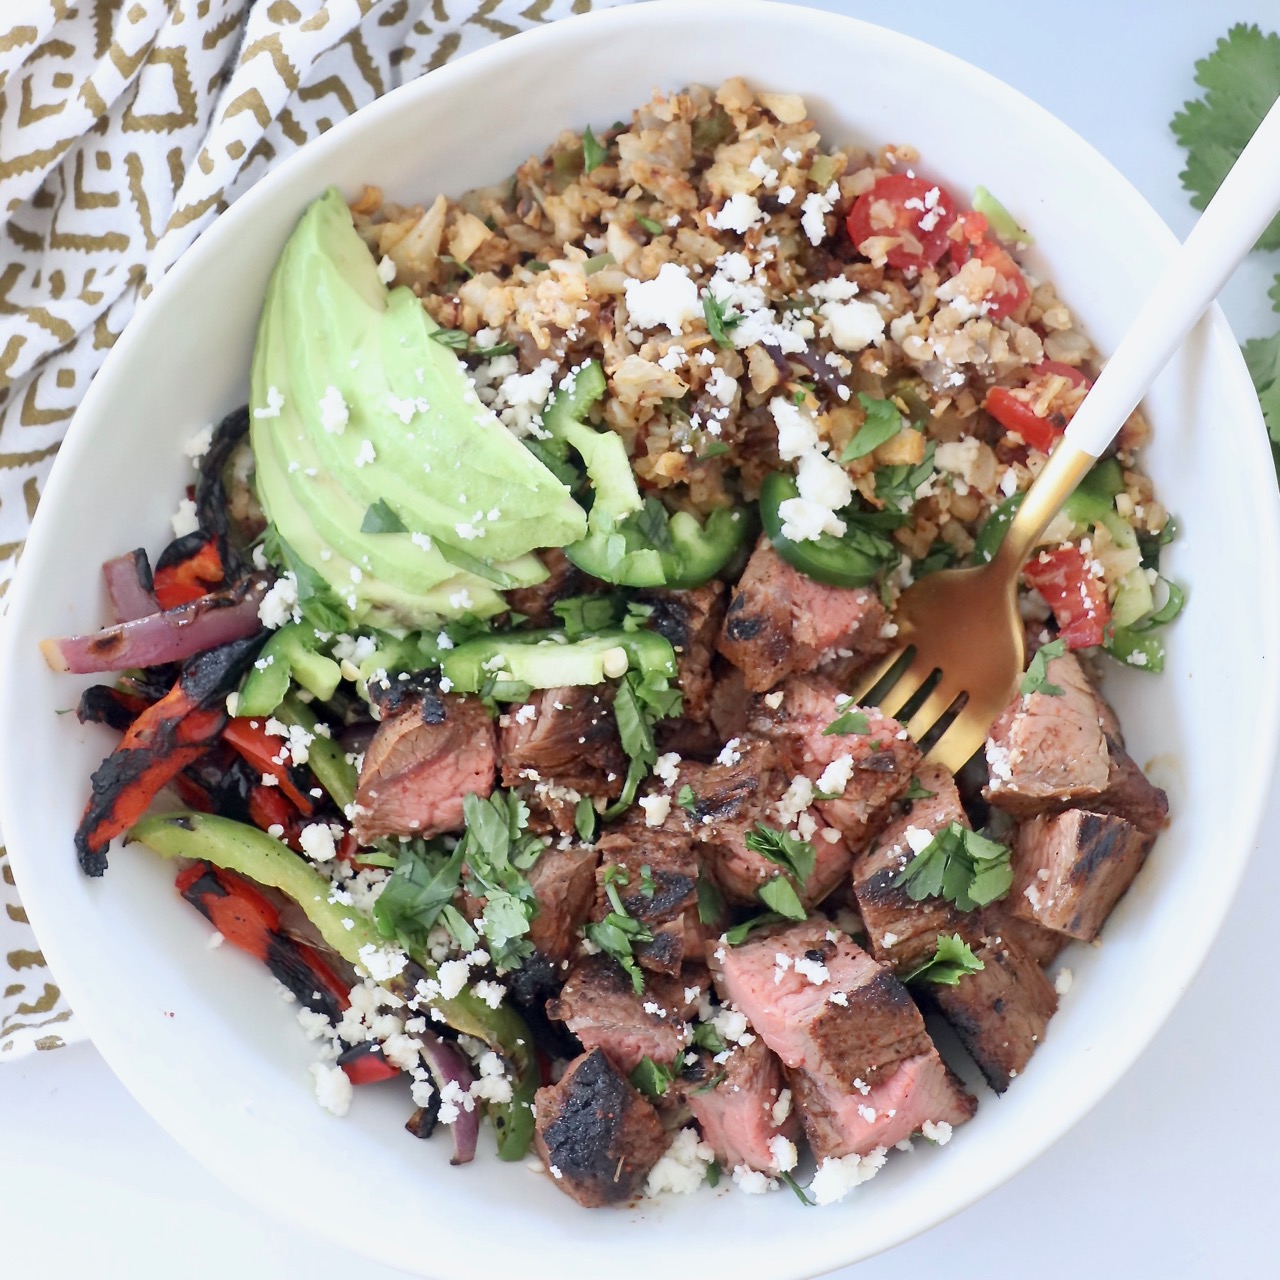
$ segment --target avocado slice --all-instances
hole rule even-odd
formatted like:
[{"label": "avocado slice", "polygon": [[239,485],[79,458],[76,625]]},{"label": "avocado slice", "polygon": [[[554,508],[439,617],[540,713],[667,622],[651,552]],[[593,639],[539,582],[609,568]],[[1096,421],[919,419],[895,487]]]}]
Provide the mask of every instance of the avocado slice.
[{"label": "avocado slice", "polygon": [[[403,627],[429,625],[441,617],[493,615],[505,606],[498,590],[539,583],[547,572],[533,551],[574,542],[586,532],[586,517],[564,484],[526,449],[480,401],[458,356],[431,336],[437,327],[410,289],[386,290],[340,194],[332,188],[309,207],[284,249],[268,287],[255,350],[251,383],[251,434],[260,500],[280,535],[347,605],[356,621]],[[393,510],[404,531],[365,532],[368,508],[377,502]]]}]

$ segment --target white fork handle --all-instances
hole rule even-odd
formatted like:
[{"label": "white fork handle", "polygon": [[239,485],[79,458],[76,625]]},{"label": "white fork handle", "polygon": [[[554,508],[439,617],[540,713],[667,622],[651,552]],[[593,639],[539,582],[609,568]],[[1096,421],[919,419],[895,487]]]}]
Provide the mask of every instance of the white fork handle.
[{"label": "white fork handle", "polygon": [[1139,401],[1280,207],[1280,99],[1273,105],[1179,250],[1175,253],[1067,428],[1064,441],[1095,458],[1102,454]]}]

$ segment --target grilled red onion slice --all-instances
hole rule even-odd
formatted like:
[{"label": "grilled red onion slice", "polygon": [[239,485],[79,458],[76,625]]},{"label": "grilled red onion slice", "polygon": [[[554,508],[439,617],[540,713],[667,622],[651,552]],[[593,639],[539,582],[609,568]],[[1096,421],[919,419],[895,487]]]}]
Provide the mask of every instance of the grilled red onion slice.
[{"label": "grilled red onion slice", "polygon": [[145,550],[138,549],[107,561],[102,566],[103,577],[114,614],[118,623],[125,623],[159,612],[160,607],[151,589],[151,573]]},{"label": "grilled red onion slice", "polygon": [[118,624],[90,635],[45,639],[40,646],[50,669],[80,674],[103,672],[175,662],[251,635],[260,628],[258,607],[268,587],[268,580],[257,575],[229,589],[214,592],[188,604]]},{"label": "grilled red onion slice", "polygon": [[[443,1095],[446,1084],[452,1081],[457,1085],[462,1094],[468,1094],[475,1079],[470,1063],[457,1045],[444,1040],[428,1031],[418,1034],[423,1043],[422,1054],[434,1078],[437,1088]],[[476,1153],[481,1112],[478,1102],[473,1110],[467,1112],[459,1101],[457,1107],[458,1115],[450,1127],[454,1148],[451,1164],[459,1165],[471,1162]]]}]

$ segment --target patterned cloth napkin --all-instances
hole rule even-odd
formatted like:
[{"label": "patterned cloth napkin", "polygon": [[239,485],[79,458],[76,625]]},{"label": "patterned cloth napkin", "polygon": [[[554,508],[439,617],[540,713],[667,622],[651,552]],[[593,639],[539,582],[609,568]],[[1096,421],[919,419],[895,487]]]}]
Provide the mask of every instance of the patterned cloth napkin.
[{"label": "patterned cloth napkin", "polygon": [[[612,0],[0,0],[0,597],[9,584],[39,496],[69,420],[102,361],[138,305],[203,229],[275,163],[382,93],[485,44],[565,15],[612,6]],[[61,996],[26,921],[5,852],[0,846],[0,955],[5,963],[0,1003],[0,1060],[84,1037]]]}]

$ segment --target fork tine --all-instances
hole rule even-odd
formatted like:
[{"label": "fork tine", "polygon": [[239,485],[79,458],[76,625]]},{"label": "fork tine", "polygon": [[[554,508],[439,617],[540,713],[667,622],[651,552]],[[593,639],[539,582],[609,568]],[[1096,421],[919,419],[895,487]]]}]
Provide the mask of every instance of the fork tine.
[{"label": "fork tine", "polygon": [[958,772],[982,746],[986,739],[990,721],[985,715],[981,704],[971,702],[958,714],[953,722],[926,754],[926,759],[933,763],[940,764],[953,773]]},{"label": "fork tine", "polygon": [[932,674],[936,667],[917,656],[899,677],[893,686],[879,701],[879,708],[885,715],[894,716],[906,704]]},{"label": "fork tine", "polygon": [[918,743],[947,711],[962,693],[944,677],[912,716],[906,726],[909,737]]},{"label": "fork tine", "polygon": [[850,691],[851,695],[857,703],[861,703],[863,699],[889,672],[902,658],[907,651],[905,647],[900,647],[894,651],[866,671]]}]

